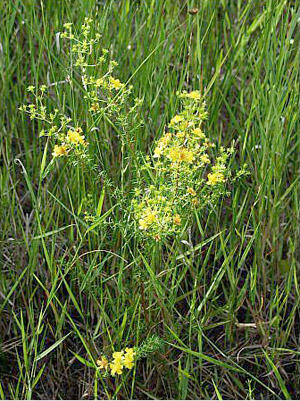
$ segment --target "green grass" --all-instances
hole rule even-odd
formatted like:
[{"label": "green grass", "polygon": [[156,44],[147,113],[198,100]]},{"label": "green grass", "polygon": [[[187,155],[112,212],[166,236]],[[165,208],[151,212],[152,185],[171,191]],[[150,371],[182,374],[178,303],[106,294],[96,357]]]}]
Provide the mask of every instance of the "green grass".
[{"label": "green grass", "polygon": [[[299,1],[275,0],[223,1],[109,1],[105,2],[77,0],[54,1],[2,0],[0,34],[0,135],[0,198],[0,352],[1,398],[28,399],[112,398],[117,399],[296,399],[300,397],[299,248],[299,156],[300,152],[299,123]],[[135,95],[144,98],[140,116],[146,123],[136,134],[135,152],[147,152],[178,108],[176,90],[207,89],[206,99],[210,117],[205,129],[211,140],[229,146],[235,139],[236,153],[234,164],[236,168],[247,162],[249,173],[231,188],[231,196],[223,199],[214,211],[196,214],[191,233],[186,235],[185,242],[172,241],[166,246],[157,245],[150,253],[139,246],[137,239],[125,240],[126,225],[98,226],[89,231],[81,218],[90,192],[92,205],[97,206],[104,184],[78,167],[72,168],[60,160],[45,180],[41,180],[41,164],[45,153],[50,161],[50,150],[44,151],[47,140],[38,138],[38,124],[31,122],[18,111],[19,105],[29,100],[26,86],[64,80],[66,73],[64,53],[55,36],[69,20],[79,27],[85,16],[94,17],[96,31],[102,32],[104,44],[119,63],[118,74],[123,83],[130,79]],[[128,345],[139,345],[153,334],[160,336],[164,343],[163,349],[136,363],[134,371],[115,379],[102,379],[92,365],[102,350],[120,349]],[[95,156],[101,161],[103,172],[116,187],[124,180],[127,194],[134,187],[135,170],[130,163],[125,173],[120,170],[121,143],[110,124],[100,122]],[[67,92],[64,99],[75,122],[85,120],[87,107],[79,90],[75,89],[73,98]],[[115,206],[112,191],[107,188],[103,204],[103,214]],[[106,219],[122,221],[122,208],[116,207]],[[197,6],[199,10],[196,15],[188,14],[187,10]]]}]

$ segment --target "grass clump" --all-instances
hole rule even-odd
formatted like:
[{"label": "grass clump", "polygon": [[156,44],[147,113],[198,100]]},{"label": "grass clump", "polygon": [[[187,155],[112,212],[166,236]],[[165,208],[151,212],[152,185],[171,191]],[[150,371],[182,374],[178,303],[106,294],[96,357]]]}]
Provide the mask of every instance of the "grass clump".
[{"label": "grass clump", "polygon": [[203,209],[208,206],[215,207],[219,198],[226,193],[226,185],[230,180],[231,172],[227,162],[233,152],[233,148],[225,149],[221,146],[214,162],[208,153],[216,145],[210,142],[202,130],[202,124],[207,115],[200,91],[185,92],[179,96],[183,103],[183,111],[172,118],[168,126],[170,131],[164,134],[156,143],[153,157],[154,161],[151,166],[149,155],[148,160],[141,168],[147,171],[152,180],[151,185],[147,188],[143,188],[141,183],[135,190],[135,198],[133,202],[134,214],[140,229],[145,237],[154,239],[158,241],[171,235],[186,230],[195,210]]}]

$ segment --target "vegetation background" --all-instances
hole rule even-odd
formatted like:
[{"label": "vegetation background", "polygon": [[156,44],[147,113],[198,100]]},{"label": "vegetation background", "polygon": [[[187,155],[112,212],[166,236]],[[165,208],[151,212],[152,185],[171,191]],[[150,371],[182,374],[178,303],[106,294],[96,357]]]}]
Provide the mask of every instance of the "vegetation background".
[{"label": "vegetation background", "polygon": [[[300,397],[299,246],[299,1],[277,0],[125,1],[67,0],[2,0],[0,32],[0,185],[1,189],[0,228],[0,398],[29,399],[113,398],[118,399],[296,399]],[[111,228],[96,227],[89,231],[82,219],[83,210],[98,204],[104,186],[79,168],[70,168],[60,160],[45,181],[40,180],[40,172],[45,148],[46,140],[38,138],[38,127],[18,112],[18,107],[29,99],[26,86],[60,81],[65,78],[64,53],[57,32],[62,32],[65,21],[80,26],[86,16],[94,18],[94,31],[103,34],[103,43],[119,63],[118,76],[125,83],[131,78],[134,94],[144,99],[140,114],[145,123],[136,134],[135,151],[148,152],[178,108],[176,91],[206,88],[209,119],[205,128],[210,139],[229,147],[236,140],[236,167],[248,163],[249,173],[231,188],[231,196],[222,200],[216,210],[196,216],[192,234],[188,241],[170,243],[170,247],[156,248],[150,257],[137,248],[134,238],[129,242],[123,242],[120,228],[112,224]],[[158,335],[164,344],[161,350],[138,362],[134,370],[116,379],[101,379],[89,362],[103,351],[140,344],[153,335]],[[106,174],[116,186],[120,180],[120,142],[111,125],[102,122],[98,128],[98,145],[95,149]],[[78,90],[72,99],[64,98],[71,112],[83,119],[88,109]],[[113,200],[108,189],[104,195],[103,212],[111,211],[109,219],[119,221],[120,209],[111,210]],[[130,163],[126,172],[128,194],[134,185]]]}]

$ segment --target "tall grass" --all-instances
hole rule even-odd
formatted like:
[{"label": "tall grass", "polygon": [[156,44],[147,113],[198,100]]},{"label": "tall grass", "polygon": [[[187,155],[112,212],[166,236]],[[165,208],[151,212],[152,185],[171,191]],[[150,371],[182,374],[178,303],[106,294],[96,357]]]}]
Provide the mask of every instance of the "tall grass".
[{"label": "tall grass", "polygon": [[[195,4],[189,1],[64,1],[2,0],[2,21],[0,27],[0,111],[0,183],[1,187],[0,230],[0,328],[0,395],[2,399],[60,398],[235,399],[287,399],[300,397],[299,340],[299,131],[299,1],[275,0],[254,1],[202,1]],[[205,91],[209,115],[206,131],[211,140],[229,147],[235,139],[237,167],[247,162],[249,173],[231,188],[231,196],[223,199],[212,212],[196,214],[192,232],[185,242],[172,242],[169,248],[157,245],[152,254],[142,252],[134,238],[124,242],[126,226],[100,225],[89,231],[83,220],[83,211],[90,205],[95,208],[104,192],[103,180],[97,180],[78,167],[72,168],[59,161],[53,171],[43,181],[40,168],[50,153],[47,142],[38,138],[38,124],[30,122],[18,112],[18,107],[27,100],[26,87],[31,84],[58,82],[65,79],[64,51],[58,33],[63,30],[63,23],[70,21],[79,26],[87,15],[93,17],[96,31],[101,33],[105,45],[119,62],[118,74],[124,83],[130,81],[136,96],[144,99],[139,116],[146,124],[137,131],[134,152],[148,152],[178,108],[176,91],[198,89]],[[121,349],[128,344],[137,346],[155,333],[165,343],[161,350],[137,363],[134,371],[115,379],[103,379],[92,364],[103,350]],[[130,193],[134,185],[134,171],[130,164],[120,171],[121,142],[111,125],[101,122],[96,129],[98,140],[94,151],[103,166],[102,174],[116,187],[125,173],[125,192]],[[80,92],[74,89],[74,96],[57,94],[60,101],[68,105],[70,114],[76,119],[84,119],[88,110]],[[115,208],[112,188],[106,187],[101,214],[112,211],[105,221],[119,221],[121,209]],[[197,14],[188,12],[198,6]]]}]

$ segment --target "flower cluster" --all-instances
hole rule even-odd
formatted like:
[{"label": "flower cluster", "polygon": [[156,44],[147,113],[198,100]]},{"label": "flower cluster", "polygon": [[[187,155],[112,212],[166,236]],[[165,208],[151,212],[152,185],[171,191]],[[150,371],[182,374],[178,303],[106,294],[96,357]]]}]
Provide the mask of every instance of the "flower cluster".
[{"label": "flower cluster", "polygon": [[[93,54],[93,50],[102,36],[98,33],[93,37],[91,30],[92,19],[86,18],[76,38],[73,32],[71,23],[64,24],[65,30],[61,36],[70,40],[72,53],[75,60],[74,64],[82,70],[81,78],[85,91],[84,99],[88,101],[90,114],[95,118],[104,114],[113,120],[121,130],[120,134],[126,134],[131,122],[130,116],[135,116],[136,108],[142,103],[137,97],[131,105],[132,86],[127,86],[114,76],[114,70],[119,64],[110,58],[110,53],[108,49],[102,47],[100,56]],[[97,75],[94,75],[95,67],[97,67]],[[140,124],[138,122],[136,129]]]},{"label": "flower cluster", "polygon": [[144,358],[148,357],[152,354],[162,349],[164,345],[164,341],[157,335],[153,334],[143,341],[143,343],[138,346],[133,348],[127,347],[124,350],[113,352],[110,358],[103,354],[99,357],[96,363],[99,369],[104,377],[119,375],[121,375],[127,370],[131,370],[135,366],[136,362]]},{"label": "flower cluster", "polygon": [[87,141],[86,143],[85,138],[82,134],[82,128],[78,127],[74,129],[69,129],[65,135],[60,135],[58,140],[62,143],[59,145],[56,144],[54,147],[54,150],[52,154],[53,157],[57,157],[67,155],[69,151],[73,150],[77,153],[80,148],[88,146],[87,145]]},{"label": "flower cluster", "polygon": [[135,360],[136,353],[133,348],[125,348],[125,351],[114,352],[110,361],[108,359],[104,354],[96,362],[100,370],[104,370],[106,374],[110,374],[111,376],[120,375],[124,372],[124,368],[129,370],[133,368]]},{"label": "flower cluster", "polygon": [[228,164],[229,157],[234,150],[220,147],[217,157],[213,158],[212,149],[216,147],[207,137],[203,131],[203,122],[207,117],[207,113],[199,91],[193,91],[189,93],[184,92],[179,95],[183,105],[182,111],[172,118],[168,126],[168,131],[156,142],[151,164],[150,157],[144,168],[152,178],[152,183],[145,187],[143,183],[136,187],[133,203],[133,209],[139,230],[143,237],[153,238],[157,241],[182,230],[194,210],[202,208],[207,205],[214,204],[221,195],[226,193],[225,185],[231,174]]},{"label": "flower cluster", "polygon": [[[40,136],[47,136],[52,138],[53,147],[52,154],[53,158],[67,157],[75,164],[80,160],[89,161],[88,144],[91,140],[90,133],[103,117],[112,124],[113,128],[118,128],[117,132],[125,137],[130,142],[127,134],[140,125],[136,117],[138,107],[141,103],[141,99],[132,99],[132,87],[126,85],[113,75],[115,69],[118,63],[110,58],[109,50],[102,48],[99,56],[98,45],[101,38],[100,33],[92,34],[92,19],[86,17],[84,22],[76,35],[72,23],[64,24],[64,32],[59,36],[69,41],[67,54],[69,66],[69,73],[65,80],[38,87],[30,85],[27,89],[33,99],[31,103],[20,106],[19,110],[28,114],[31,120],[39,120],[43,122],[44,126],[40,132]],[[79,75],[82,86],[78,89],[84,93],[83,99],[87,102],[90,114],[85,117],[84,129],[80,127],[84,125],[74,120],[67,114],[72,108],[64,102],[56,102],[61,105],[49,111],[49,98],[53,97],[54,93],[51,88],[56,87],[59,93],[59,85],[66,85],[64,92],[68,89],[74,97],[74,91],[73,78]]]},{"label": "flower cluster", "polygon": [[[90,76],[86,75],[83,76],[83,81],[86,88],[86,94],[84,98],[89,102],[89,111],[94,119],[104,114],[118,127],[118,132],[122,137],[125,136],[130,140],[126,134],[132,129],[131,125],[136,115],[136,111],[141,104],[141,99],[135,98],[131,103],[132,86],[126,87],[124,83],[123,83],[112,75],[117,62],[111,61],[107,71],[101,78],[91,75]],[[135,129],[142,123],[134,121]]]},{"label": "flower cluster", "polygon": [[23,105],[19,107],[19,110],[29,115],[31,120],[41,120],[44,124],[44,128],[39,132],[40,137],[44,136],[51,137],[54,141],[54,145],[52,155],[55,158],[63,156],[71,156],[72,160],[84,159],[88,158],[86,150],[88,143],[85,139],[82,128],[75,125],[71,118],[67,117],[56,108],[52,112],[48,111],[45,104],[46,100],[46,95],[48,92],[48,88],[44,85],[37,87],[30,85],[27,89],[33,98],[33,102],[27,105]]},{"label": "flower cluster", "polygon": [[[92,53],[95,46],[99,41],[101,37],[100,33],[96,33],[95,36],[92,35],[91,30],[92,19],[86,17],[77,36],[73,32],[73,23],[65,23],[64,26],[65,30],[61,33],[61,37],[70,40],[71,44],[71,52],[75,59],[74,63],[76,67],[81,67],[84,71],[89,66],[89,57]],[[101,57],[98,63],[101,64]],[[95,64],[90,65],[94,68]]]}]

